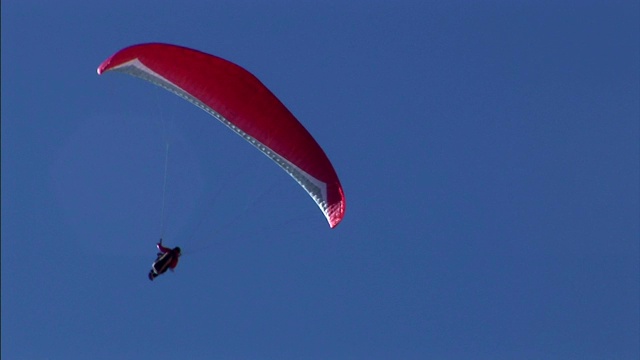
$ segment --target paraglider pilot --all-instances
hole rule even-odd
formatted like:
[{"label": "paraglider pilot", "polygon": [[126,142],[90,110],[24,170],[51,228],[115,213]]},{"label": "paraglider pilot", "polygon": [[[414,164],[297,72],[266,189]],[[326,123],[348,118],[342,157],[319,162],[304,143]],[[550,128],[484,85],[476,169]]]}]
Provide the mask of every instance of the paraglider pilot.
[{"label": "paraglider pilot", "polygon": [[174,270],[178,263],[179,258],[181,255],[181,251],[180,247],[176,247],[172,249],[162,246],[162,238],[157,245],[159,252],[155,261],[152,265],[152,268],[148,274],[149,280],[153,281],[154,278],[164,273],[169,269],[172,271]]}]

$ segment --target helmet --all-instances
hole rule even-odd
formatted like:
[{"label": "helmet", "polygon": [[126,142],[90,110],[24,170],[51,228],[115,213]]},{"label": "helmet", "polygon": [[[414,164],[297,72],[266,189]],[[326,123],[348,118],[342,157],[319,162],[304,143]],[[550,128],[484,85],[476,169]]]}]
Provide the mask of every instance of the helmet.
[{"label": "helmet", "polygon": [[176,247],[172,250],[178,254],[181,254],[181,250],[180,247]]}]

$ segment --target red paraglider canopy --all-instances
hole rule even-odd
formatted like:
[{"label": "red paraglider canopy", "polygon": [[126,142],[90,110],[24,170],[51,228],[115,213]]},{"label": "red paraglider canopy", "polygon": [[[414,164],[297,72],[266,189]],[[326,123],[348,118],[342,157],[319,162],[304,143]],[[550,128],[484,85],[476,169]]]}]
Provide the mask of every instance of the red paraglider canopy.
[{"label": "red paraglider canopy", "polygon": [[256,147],[280,166],[302,186],[320,207],[333,229],[343,218],[345,211],[345,197],[338,177],[326,154],[312,136],[275,95],[253,75],[241,67],[224,59],[195,50],[170,44],[151,43],[131,46],[116,53],[103,62],[97,69],[98,74],[113,70],[123,72],[144,79],[171,91],[198,106],[216,118]]}]

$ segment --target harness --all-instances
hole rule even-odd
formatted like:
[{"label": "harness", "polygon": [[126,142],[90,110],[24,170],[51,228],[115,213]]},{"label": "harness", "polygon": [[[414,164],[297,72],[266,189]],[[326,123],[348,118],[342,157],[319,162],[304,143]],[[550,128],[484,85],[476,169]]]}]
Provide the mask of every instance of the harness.
[{"label": "harness", "polygon": [[174,256],[176,256],[172,251],[162,254],[160,254],[157,259],[153,264],[152,269],[156,275],[158,275],[164,273],[168,268]]}]

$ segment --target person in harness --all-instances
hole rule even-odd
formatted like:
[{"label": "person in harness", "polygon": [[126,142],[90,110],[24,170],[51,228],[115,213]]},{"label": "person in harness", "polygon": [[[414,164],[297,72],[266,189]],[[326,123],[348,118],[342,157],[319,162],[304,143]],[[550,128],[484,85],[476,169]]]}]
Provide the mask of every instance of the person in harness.
[{"label": "person in harness", "polygon": [[176,247],[172,249],[162,246],[162,238],[160,241],[157,245],[159,252],[156,259],[152,265],[152,267],[148,275],[149,280],[153,281],[156,277],[164,273],[169,269],[173,272],[178,263],[179,258],[181,255],[181,251],[180,247]]}]

